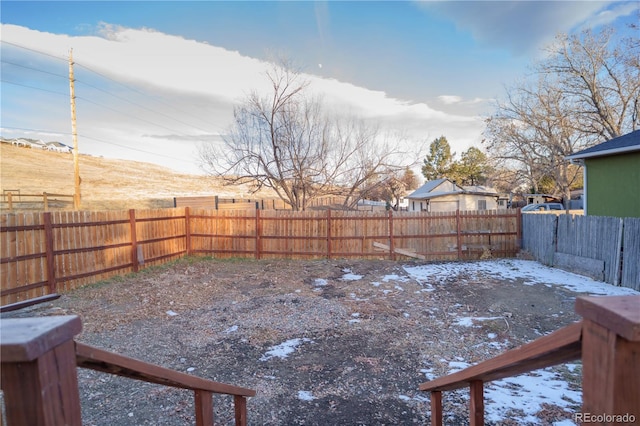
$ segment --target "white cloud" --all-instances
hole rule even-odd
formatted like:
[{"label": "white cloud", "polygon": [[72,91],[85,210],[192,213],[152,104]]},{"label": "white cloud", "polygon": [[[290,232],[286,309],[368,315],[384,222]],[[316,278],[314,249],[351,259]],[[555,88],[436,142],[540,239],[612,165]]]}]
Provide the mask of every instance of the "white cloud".
[{"label": "white cloud", "polygon": [[[106,24],[100,26],[95,36],[69,36],[41,32],[18,26],[2,24],[2,40],[65,59],[72,47],[76,63],[150,95],[135,94],[136,104],[148,105],[148,111],[139,106],[121,103],[115,108],[106,111],[93,105],[94,99],[87,99],[79,112],[83,119],[78,132],[93,137],[82,144],[81,152],[99,155],[119,156],[177,167],[171,156],[186,162],[195,162],[195,147],[198,140],[211,139],[211,134],[223,134],[231,122],[234,104],[252,90],[269,91],[269,86],[264,74],[269,64],[222,48],[149,29],[132,29]],[[348,83],[309,74],[313,90],[322,95],[332,111],[361,116],[393,130],[400,129],[406,137],[420,141],[446,134],[454,150],[460,151],[479,142],[483,125],[481,118],[434,109],[425,103],[415,103],[389,97],[385,92],[371,90]],[[149,150],[158,155],[145,155],[142,151]],[[105,95],[98,103],[110,102]],[[445,97],[452,102],[459,97]],[[123,146],[133,147],[128,151],[122,150]],[[68,101],[63,109],[68,112]]]},{"label": "white cloud", "polygon": [[458,103],[462,101],[462,97],[453,95],[440,95],[442,96],[438,96],[438,98],[442,103],[447,104],[453,104]]}]

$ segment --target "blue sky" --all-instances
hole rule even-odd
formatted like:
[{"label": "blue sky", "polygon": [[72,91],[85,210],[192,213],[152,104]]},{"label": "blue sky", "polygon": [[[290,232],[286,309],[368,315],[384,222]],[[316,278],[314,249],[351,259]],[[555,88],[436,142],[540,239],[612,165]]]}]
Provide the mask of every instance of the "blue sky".
[{"label": "blue sky", "polygon": [[401,131],[417,152],[437,137],[444,134],[458,153],[481,142],[484,117],[492,112],[492,100],[504,95],[504,87],[525,76],[533,62],[544,57],[543,49],[558,32],[570,33],[607,24],[624,33],[629,23],[637,21],[638,2],[523,1],[377,2],[354,1],[226,2],[210,1],[180,2],[1,1],[2,57],[1,125],[3,137],[24,136],[71,143],[66,57],[72,47],[74,52],[80,153],[155,162],[183,171],[197,172],[196,145],[219,141],[231,122],[233,107],[251,90],[264,88],[263,73],[267,61],[275,54],[285,55],[300,65],[332,110],[358,115],[394,131]]}]

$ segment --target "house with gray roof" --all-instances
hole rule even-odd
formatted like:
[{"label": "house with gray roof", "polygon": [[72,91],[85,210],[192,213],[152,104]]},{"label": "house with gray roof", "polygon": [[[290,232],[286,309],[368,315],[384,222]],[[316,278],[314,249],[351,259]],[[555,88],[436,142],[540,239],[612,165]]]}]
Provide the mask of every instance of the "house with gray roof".
[{"label": "house with gray roof", "polygon": [[566,157],[569,160],[583,166],[584,180],[584,193],[583,197],[585,214],[589,215],[623,217],[640,217],[640,129],[599,144]]},{"label": "house with gray roof", "polygon": [[492,188],[481,186],[461,186],[446,178],[426,182],[425,184],[406,197],[408,201],[408,211],[446,212],[460,210],[493,210],[498,208],[498,204],[499,194]]}]

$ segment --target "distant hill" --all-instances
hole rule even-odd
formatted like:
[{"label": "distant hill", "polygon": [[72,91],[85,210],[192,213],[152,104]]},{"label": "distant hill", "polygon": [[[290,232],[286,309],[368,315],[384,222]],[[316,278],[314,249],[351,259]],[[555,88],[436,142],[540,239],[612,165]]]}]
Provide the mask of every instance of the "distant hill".
[{"label": "distant hill", "polygon": [[[105,210],[139,208],[156,208],[173,207],[173,197],[201,195],[231,197],[260,198],[255,195],[251,195],[241,187],[225,187],[213,177],[182,174],[155,164],[134,161],[110,159],[80,154],[79,159],[82,205],[82,210]],[[74,171],[72,155],[14,146],[6,143],[0,143],[0,186],[2,190],[19,190],[23,194],[40,194],[43,192],[73,195],[74,189]]]}]

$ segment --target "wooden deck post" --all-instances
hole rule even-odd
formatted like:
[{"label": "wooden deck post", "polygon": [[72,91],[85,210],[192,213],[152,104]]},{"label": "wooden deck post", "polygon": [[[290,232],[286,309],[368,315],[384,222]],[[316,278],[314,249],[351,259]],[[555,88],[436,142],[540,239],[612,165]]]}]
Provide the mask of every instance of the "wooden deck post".
[{"label": "wooden deck post", "polygon": [[209,391],[201,390],[195,390],[195,404],[196,426],[214,426],[213,400],[213,393]]},{"label": "wooden deck post", "polygon": [[[579,297],[576,301],[576,312],[583,317],[582,342],[583,385],[583,400],[582,413],[577,413],[583,418],[577,418],[578,422],[592,423],[595,416],[597,424],[636,424],[640,419],[640,296],[611,296],[609,297]],[[593,416],[588,419],[584,416]]]},{"label": "wooden deck post", "polygon": [[470,426],[484,426],[484,407],[483,384],[482,380],[472,380],[470,383]]},{"label": "wooden deck post", "polygon": [[442,391],[432,391],[430,396],[431,414],[431,426],[443,426],[443,418],[442,395]]},{"label": "wooden deck post", "polygon": [[81,331],[82,325],[79,316],[55,316],[51,317],[4,319],[0,322],[2,341],[0,346],[1,366],[1,383],[5,401],[7,424],[12,425],[54,426],[59,425],[81,426],[81,414],[77,375],[74,336]]},{"label": "wooden deck post", "polygon": [[247,397],[239,395],[234,395],[234,400],[235,422],[236,426],[247,426]]}]

